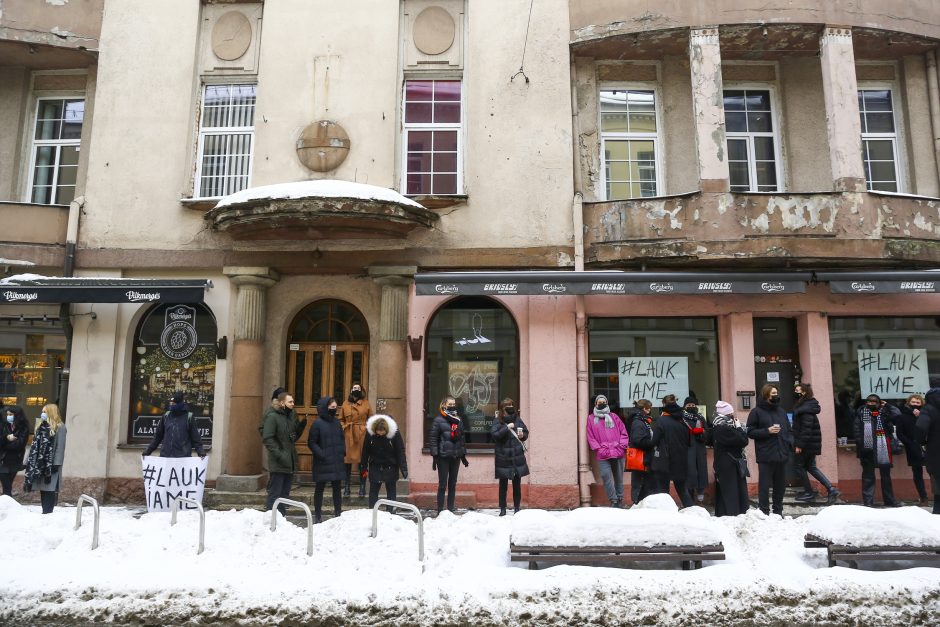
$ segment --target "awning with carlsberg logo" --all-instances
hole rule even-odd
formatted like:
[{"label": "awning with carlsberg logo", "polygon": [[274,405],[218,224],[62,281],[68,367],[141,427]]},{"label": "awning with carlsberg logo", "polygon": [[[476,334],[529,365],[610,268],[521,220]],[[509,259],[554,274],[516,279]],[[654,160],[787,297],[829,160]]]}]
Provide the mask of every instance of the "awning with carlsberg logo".
[{"label": "awning with carlsberg logo", "polygon": [[119,278],[77,277],[73,278],[57,277],[27,278],[10,277],[0,281],[0,304],[43,303],[154,303],[158,302],[203,303],[205,292],[213,285],[210,280],[127,279]]},{"label": "awning with carlsberg logo", "polygon": [[883,271],[861,272],[822,272],[816,273],[816,280],[828,282],[832,293],[841,294],[886,294],[909,293],[937,293],[940,289],[940,271],[934,270],[924,270],[922,271]]}]

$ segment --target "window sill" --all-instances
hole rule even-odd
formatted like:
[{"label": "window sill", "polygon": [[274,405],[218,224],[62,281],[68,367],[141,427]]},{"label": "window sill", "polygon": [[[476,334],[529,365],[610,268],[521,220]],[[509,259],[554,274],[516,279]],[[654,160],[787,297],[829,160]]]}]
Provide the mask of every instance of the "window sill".
[{"label": "window sill", "polygon": [[180,198],[180,204],[186,209],[204,212],[214,208],[220,200],[220,198]]},{"label": "window sill", "polygon": [[428,209],[442,209],[447,208],[461,204],[466,204],[469,195],[413,195],[408,197]]},{"label": "window sill", "polygon": [[[491,455],[495,454],[495,450],[492,446],[488,446],[484,448],[467,448],[467,455]],[[430,455],[430,449],[426,446],[422,448],[422,454],[426,455]]]}]

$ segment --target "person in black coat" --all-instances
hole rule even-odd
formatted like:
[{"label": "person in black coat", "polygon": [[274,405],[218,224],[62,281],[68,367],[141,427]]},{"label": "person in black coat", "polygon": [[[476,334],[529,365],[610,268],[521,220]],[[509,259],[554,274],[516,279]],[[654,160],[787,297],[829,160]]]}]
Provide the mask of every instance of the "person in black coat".
[{"label": "person in black coat", "polygon": [[432,468],[438,472],[437,513],[443,511],[445,491],[447,495],[447,509],[455,513],[456,486],[460,463],[468,467],[462,423],[457,410],[456,399],[452,396],[447,396],[440,402],[438,415],[434,418],[429,436],[429,447],[432,458]]},{"label": "person in black coat", "polygon": [[746,477],[749,476],[745,452],[748,442],[747,430],[736,419],[733,408],[728,402],[718,401],[715,408],[715,416],[710,434],[713,445],[713,468],[715,475],[715,516],[734,516],[746,513],[749,505]]},{"label": "person in black coat", "polygon": [[369,482],[368,504],[371,509],[376,504],[382,484],[386,487],[386,497],[391,500],[395,500],[397,496],[396,485],[400,474],[402,478],[407,478],[408,473],[404,442],[396,422],[390,415],[375,414],[366,421],[366,434],[361,451],[360,464],[362,468],[362,479]]},{"label": "person in black coat", "polygon": [[933,497],[933,514],[940,514],[940,388],[931,388],[925,396],[926,404],[919,413],[916,425],[916,431],[919,445],[925,445],[924,454],[926,467],[931,478]]},{"label": "person in black coat", "polygon": [[690,497],[699,503],[703,503],[708,481],[706,444],[705,437],[706,419],[698,411],[698,401],[693,397],[687,397],[683,404],[683,417],[690,432],[690,445],[688,455],[688,473],[686,481],[686,487]]},{"label": "person in black coat", "polygon": [[661,414],[654,424],[654,438],[657,443],[654,450],[651,466],[656,478],[658,493],[669,493],[670,480],[675,488],[683,507],[688,507],[694,504],[686,488],[688,469],[689,448],[691,444],[691,435],[684,419],[682,408],[678,405],[675,394],[664,396]]},{"label": "person in black coat", "polygon": [[638,409],[633,415],[628,431],[629,439],[629,446],[644,451],[644,463],[646,467],[645,471],[631,470],[631,499],[633,504],[638,503],[651,494],[658,493],[656,479],[650,468],[650,464],[655,446],[658,442],[657,436],[661,437],[661,431],[653,429],[653,420],[651,416],[652,403],[646,399],[635,401]]},{"label": "person in black coat", "polygon": [[747,421],[748,437],[754,440],[756,456],[759,470],[758,499],[760,509],[766,514],[770,513],[771,488],[773,492],[773,513],[783,516],[783,498],[786,485],[785,474],[785,466],[792,444],[792,436],[789,421],[786,414],[779,404],[780,400],[778,388],[772,384],[765,384],[762,388],[757,406],[750,411]]},{"label": "person in black coat", "polygon": [[23,463],[29,428],[25,413],[21,407],[11,405],[3,408],[0,426],[0,485],[2,485],[2,494],[12,497],[12,486],[15,476],[24,467]]},{"label": "person in black coat", "polygon": [[206,456],[202,441],[190,408],[184,401],[184,395],[182,391],[177,391],[173,395],[168,406],[168,410],[163,416],[157,426],[152,440],[143,452],[142,456],[151,455],[159,446],[160,450],[160,457],[169,458],[177,458],[190,457],[194,448],[200,457]]},{"label": "person in black coat", "polygon": [[913,394],[908,397],[905,403],[900,409],[900,415],[896,417],[895,424],[896,435],[904,446],[908,464],[912,471],[913,482],[918,493],[921,505],[926,505],[928,496],[923,475],[925,463],[924,451],[920,445],[916,429],[916,422],[925,404],[925,398],[919,394]]},{"label": "person in black coat", "polygon": [[508,483],[512,481],[514,512],[518,512],[521,507],[521,478],[530,473],[525,456],[526,451],[522,443],[528,439],[529,430],[517,412],[512,398],[504,398],[500,405],[498,417],[491,427],[490,434],[494,444],[495,475],[499,482],[499,498],[500,516],[506,516]]},{"label": "person in black coat", "polygon": [[804,486],[804,492],[796,497],[797,501],[812,502],[818,493],[811,487],[810,474],[827,490],[827,505],[834,504],[842,492],[834,488],[826,476],[816,465],[815,459],[822,451],[822,436],[818,416],[821,410],[818,400],[814,396],[811,385],[807,383],[795,385],[794,392],[797,400],[793,410],[793,440],[796,463],[795,468]]},{"label": "person in black coat", "polygon": [[902,505],[894,496],[890,472],[892,465],[890,440],[893,433],[895,416],[901,414],[896,408],[883,402],[877,394],[871,394],[866,397],[865,404],[858,409],[854,423],[854,434],[857,456],[862,467],[862,482],[863,504],[871,508],[874,503],[875,479],[875,467],[879,470],[884,504],[889,507],[898,507]]},{"label": "person in black coat", "polygon": [[315,522],[319,523],[323,520],[321,515],[323,498],[326,483],[330,482],[332,489],[332,497],[335,517],[340,516],[342,511],[341,483],[345,476],[345,440],[342,428],[337,418],[337,401],[332,397],[322,397],[317,404],[317,417],[308,431],[308,445],[313,455],[313,464],[312,477],[315,484],[314,497]]}]

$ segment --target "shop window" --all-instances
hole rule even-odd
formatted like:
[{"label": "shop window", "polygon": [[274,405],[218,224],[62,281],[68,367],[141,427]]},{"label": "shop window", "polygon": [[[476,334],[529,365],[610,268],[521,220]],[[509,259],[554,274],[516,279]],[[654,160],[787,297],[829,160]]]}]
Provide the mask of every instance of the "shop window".
[{"label": "shop window", "polygon": [[901,405],[911,393],[925,393],[929,388],[940,387],[940,317],[867,317],[847,318],[831,317],[828,322],[830,339],[830,352],[837,437],[853,438],[854,413],[868,394],[873,393],[890,402]]},{"label": "shop window", "polygon": [[[510,397],[519,402],[519,364],[518,331],[515,321],[505,308],[495,301],[484,297],[466,297],[453,300],[438,310],[429,324],[426,335],[426,384],[424,438],[426,444],[432,421],[439,411],[439,404],[444,396],[451,395],[457,399],[458,411],[465,428],[466,440],[469,447],[485,448],[492,443],[489,433],[500,399]],[[522,405],[520,412],[524,420],[528,409]]]},{"label": "shop window", "polygon": [[28,418],[37,419],[44,404],[58,402],[60,381],[65,351],[65,338],[57,328],[42,332],[33,325],[46,325],[41,321],[30,321],[28,329],[16,329],[11,319],[9,328],[0,330],[0,405],[17,405],[23,408]]},{"label": "shop window", "polygon": [[604,184],[607,200],[615,200],[657,196],[659,188],[658,175],[659,169],[657,160],[659,141],[655,91],[650,89],[600,90],[600,107],[602,150],[604,165]]},{"label": "shop window", "polygon": [[256,92],[256,85],[251,84],[233,85],[206,85],[203,92],[200,122],[195,195],[201,198],[225,196],[243,190],[249,186],[252,162]]},{"label": "shop window", "polygon": [[167,409],[169,400],[175,391],[182,390],[192,412],[204,444],[211,444],[213,429],[213,412],[215,383],[217,326],[212,312],[205,305],[166,304],[153,307],[142,319],[136,332],[132,353],[130,409],[128,425],[128,443],[149,443],[160,419]]},{"label": "shop window", "polygon": [[36,120],[32,143],[30,179],[30,202],[41,204],[68,205],[74,198],[77,179],[81,135],[85,103],[82,98],[40,98],[37,103]]},{"label": "shop window", "polygon": [[404,103],[404,187],[406,195],[453,195],[462,193],[462,131],[461,80],[406,80],[405,84]]},{"label": "shop window", "polygon": [[622,415],[624,409],[632,408],[634,401],[645,398],[653,404],[654,410],[660,407],[662,397],[671,393],[676,394],[680,403],[688,396],[695,397],[703,414],[708,415],[719,397],[719,366],[716,324],[714,318],[591,318],[589,328],[590,387],[592,400],[597,394],[605,394],[612,408]]}]

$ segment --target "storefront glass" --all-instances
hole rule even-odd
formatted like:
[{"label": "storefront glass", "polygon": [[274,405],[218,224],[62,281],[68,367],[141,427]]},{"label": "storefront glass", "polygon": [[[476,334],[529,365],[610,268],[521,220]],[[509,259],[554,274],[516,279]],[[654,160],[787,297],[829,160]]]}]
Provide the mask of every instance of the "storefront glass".
[{"label": "storefront glass", "polygon": [[[458,411],[464,423],[467,443],[472,447],[484,447],[491,442],[489,431],[500,401],[507,396],[518,402],[519,378],[518,333],[516,324],[510,314],[496,301],[483,297],[466,297],[453,300],[440,309],[431,320],[426,335],[426,370],[425,445],[433,418],[437,415],[440,402],[445,395],[452,395],[457,399]],[[520,414],[525,418],[527,408],[520,406]]]},{"label": "storefront glass", "polygon": [[589,340],[591,400],[599,393],[607,396],[610,406],[622,414],[622,409],[632,408],[634,401],[644,398],[652,402],[654,410],[661,406],[662,397],[670,393],[676,394],[681,404],[687,395],[695,397],[703,414],[709,416],[719,393],[719,367],[716,324],[714,318],[591,318],[589,326]]},{"label": "storefront glass", "polygon": [[29,328],[18,328],[19,324],[11,320],[6,328],[0,329],[0,405],[20,405],[31,420],[37,419],[44,404],[57,402],[59,393],[59,385],[65,353],[65,336],[51,323],[33,322]]}]

